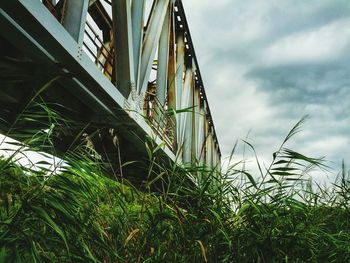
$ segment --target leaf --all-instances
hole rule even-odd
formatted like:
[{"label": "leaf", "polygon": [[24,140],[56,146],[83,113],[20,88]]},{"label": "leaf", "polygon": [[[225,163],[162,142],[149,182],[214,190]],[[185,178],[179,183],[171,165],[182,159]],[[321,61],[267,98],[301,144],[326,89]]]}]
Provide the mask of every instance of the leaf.
[{"label": "leaf", "polygon": [[270,170],[279,171],[281,172],[282,171],[294,171],[299,170],[298,168],[288,167],[278,167],[277,168],[273,168]]},{"label": "leaf", "polygon": [[259,171],[261,176],[264,176],[262,171],[260,163],[256,152],[254,146],[245,140],[242,141],[246,144],[253,150],[255,157],[258,167]]},{"label": "leaf", "polygon": [[129,241],[141,230],[137,228],[137,229],[132,230],[129,234],[125,241],[124,246],[125,248],[126,246],[129,242]]},{"label": "leaf", "polygon": [[195,107],[189,107],[185,108],[176,110],[172,109],[169,109],[167,112],[168,115],[173,115],[175,112],[175,114],[188,112],[192,112],[192,109]]},{"label": "leaf", "polygon": [[69,252],[69,248],[68,243],[66,239],[65,235],[63,231],[52,219],[49,215],[44,209],[40,207],[36,207],[32,206],[32,209],[45,219],[47,224],[61,237],[64,242],[67,249],[68,254]]},{"label": "leaf", "polygon": [[121,167],[125,167],[132,164],[137,163],[139,162],[137,161],[127,161],[129,162],[124,162]]},{"label": "leaf", "polygon": [[251,183],[254,187],[258,187],[257,186],[256,182],[251,174],[245,171],[240,171],[245,175],[246,175]]},{"label": "leaf", "polygon": [[306,120],[308,117],[308,115],[306,115],[302,117],[301,120],[296,123],[290,131],[284,140],[281,146],[281,149],[285,143],[293,136],[297,133],[300,132],[300,129],[302,125]]},{"label": "leaf", "polygon": [[299,174],[294,173],[290,173],[285,171],[279,172],[281,171],[275,171],[268,174],[272,175],[285,176],[296,176]]},{"label": "leaf", "polygon": [[5,247],[2,247],[0,251],[0,263],[4,263],[7,262],[6,257],[7,259],[6,255],[6,251]]},{"label": "leaf", "polygon": [[308,157],[304,155],[289,149],[285,148],[283,148],[282,151],[285,156],[282,156],[282,158],[286,158],[298,160],[301,160],[319,167],[326,168],[328,167],[326,165],[322,163],[322,158],[314,158]]},{"label": "leaf", "polygon": [[203,241],[197,240],[196,240],[198,243],[201,249],[202,255],[204,259],[205,262],[208,262],[206,254],[206,250],[202,242]]},{"label": "leaf", "polygon": [[161,143],[154,149],[152,153],[154,154],[158,151],[163,148],[165,148],[166,144],[163,142]]}]

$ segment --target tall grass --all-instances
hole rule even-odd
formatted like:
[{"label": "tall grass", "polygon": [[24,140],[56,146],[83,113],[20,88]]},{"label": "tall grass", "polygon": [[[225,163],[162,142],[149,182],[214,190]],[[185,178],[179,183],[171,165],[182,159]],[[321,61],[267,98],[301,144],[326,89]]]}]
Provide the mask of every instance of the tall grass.
[{"label": "tall grass", "polygon": [[[316,185],[306,176],[309,169],[326,169],[321,160],[308,157],[285,147],[285,143],[297,133],[304,119],[297,123],[274,154],[271,165],[264,170],[256,157],[259,175],[251,174],[246,170],[239,168],[240,161],[231,163],[226,172],[217,167],[209,170],[206,166],[183,167],[175,164],[169,166],[159,153],[160,147],[155,147],[150,140],[146,142],[149,158],[149,166],[145,171],[146,181],[140,190],[124,179],[118,182],[84,143],[63,153],[64,165],[48,169],[40,161],[27,168],[18,163],[18,154],[25,155],[28,146],[37,151],[55,152],[53,141],[55,129],[74,125],[54,110],[37,95],[16,120],[8,135],[21,138],[25,145],[18,143],[19,148],[8,158],[0,158],[0,262],[350,262],[349,175],[344,166],[337,180],[328,188]],[[37,122],[41,123],[39,131],[29,127],[38,127]],[[245,143],[254,151],[253,145]]]}]

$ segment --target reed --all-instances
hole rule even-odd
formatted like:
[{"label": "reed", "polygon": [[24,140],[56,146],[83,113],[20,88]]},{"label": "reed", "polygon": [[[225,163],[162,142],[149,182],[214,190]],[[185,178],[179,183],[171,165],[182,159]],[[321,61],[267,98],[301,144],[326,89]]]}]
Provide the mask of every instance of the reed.
[{"label": "reed", "polygon": [[[185,167],[166,164],[159,154],[160,147],[154,147],[150,141],[146,142],[149,155],[149,165],[146,169],[147,181],[142,189],[137,189],[125,179],[118,181],[101,164],[99,159],[83,144],[70,149],[62,155],[64,161],[52,167],[41,160],[28,166],[21,165],[18,160],[28,155],[28,150],[55,153],[53,138],[56,128],[75,125],[56,111],[37,94],[16,120],[7,135],[21,139],[22,143],[14,143],[17,148],[9,157],[0,159],[0,262],[350,262],[350,246],[349,173],[344,165],[336,181],[329,187],[322,187],[313,183],[306,173],[311,169],[327,169],[322,160],[311,158],[285,147],[286,143],[299,131],[304,119],[297,123],[273,155],[272,163],[264,170],[257,157],[256,162],[259,174],[252,174],[231,160],[228,169],[224,171],[217,167],[210,170],[204,166]],[[41,122],[40,130],[26,127],[37,127],[32,123]],[[243,142],[254,151],[254,147],[248,142]]]}]

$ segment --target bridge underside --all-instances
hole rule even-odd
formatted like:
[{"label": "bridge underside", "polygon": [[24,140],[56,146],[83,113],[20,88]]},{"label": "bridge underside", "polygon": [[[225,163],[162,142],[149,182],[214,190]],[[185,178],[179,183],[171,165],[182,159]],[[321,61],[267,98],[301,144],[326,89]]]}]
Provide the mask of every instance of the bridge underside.
[{"label": "bridge underside", "polygon": [[[164,157],[173,162],[177,160],[183,163],[198,161],[211,167],[220,163],[220,151],[189,32],[182,7],[181,1],[158,0],[154,1],[145,24],[145,1],[132,1],[128,0],[109,2],[110,10],[99,1],[92,1],[87,5],[84,0],[37,1],[13,0],[15,1],[2,1],[0,12],[0,104],[1,132],[6,134],[33,96],[40,91],[40,97],[62,116],[75,124],[69,129],[55,129],[55,143],[59,154],[85,139],[89,139],[96,150],[110,163],[147,160],[147,153],[145,143],[146,137],[150,137],[155,145],[164,144],[161,151]],[[133,177],[142,172],[144,162],[129,167],[124,172]],[[77,15],[75,11],[80,2],[81,13]],[[35,128],[41,129],[39,122],[34,123]],[[141,28],[135,29],[137,23],[144,24]]]},{"label": "bridge underside", "polygon": [[[122,109],[115,107],[112,115],[105,111],[94,98],[88,95],[78,82],[72,79],[69,73],[63,72],[56,64],[33,59],[4,38],[0,38],[0,74],[1,79],[0,100],[0,134],[8,134],[15,139],[22,140],[23,131],[32,130],[31,134],[50,127],[50,121],[60,123],[53,130],[55,153],[50,152],[61,157],[70,149],[83,145],[87,145],[100,154],[107,167],[113,169],[120,176],[120,163],[132,161],[138,161],[123,170],[124,176],[135,179],[139,178],[141,180],[147,166],[147,154],[145,146],[145,138],[148,134]],[[40,111],[43,111],[43,107],[47,107],[54,112],[55,116],[50,120],[44,116],[52,113],[49,112],[40,115]],[[29,119],[27,115],[36,115],[36,119]],[[38,107],[34,106],[42,101],[42,105]],[[30,102],[35,96],[35,101]]]}]

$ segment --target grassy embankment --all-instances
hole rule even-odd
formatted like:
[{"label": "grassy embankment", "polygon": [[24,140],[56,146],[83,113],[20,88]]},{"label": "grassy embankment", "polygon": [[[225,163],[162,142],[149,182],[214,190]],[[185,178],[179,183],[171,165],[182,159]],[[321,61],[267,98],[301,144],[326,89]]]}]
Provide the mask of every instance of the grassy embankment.
[{"label": "grassy embankment", "polygon": [[[117,180],[107,172],[86,146],[82,145],[69,150],[64,156],[65,164],[63,168],[46,170],[44,163],[39,162],[28,168],[18,164],[18,158],[26,155],[27,149],[22,146],[8,158],[0,158],[0,262],[350,262],[350,191],[349,176],[344,168],[337,181],[329,188],[317,187],[305,176],[310,168],[324,168],[320,160],[314,159],[285,148],[285,144],[299,129],[301,122],[292,129],[279,149],[274,153],[271,165],[264,171],[258,163],[261,174],[254,175],[240,168],[240,162],[231,160],[229,169],[223,173],[218,167],[211,170],[198,166],[188,168],[176,166],[166,167],[158,157],[158,150],[149,145],[149,168],[145,172],[148,177],[141,190],[134,188],[124,177]],[[52,138],[55,127],[68,124],[38,96],[16,121],[9,134],[20,138],[33,149],[54,152]],[[29,122],[47,123],[47,130],[26,130],[25,127],[35,127]],[[157,191],[153,191],[155,185],[160,186]]]}]

